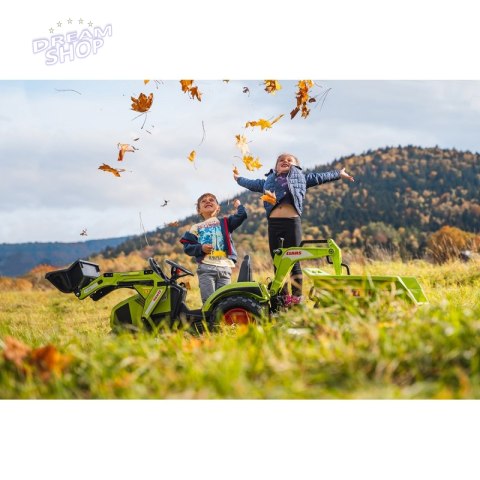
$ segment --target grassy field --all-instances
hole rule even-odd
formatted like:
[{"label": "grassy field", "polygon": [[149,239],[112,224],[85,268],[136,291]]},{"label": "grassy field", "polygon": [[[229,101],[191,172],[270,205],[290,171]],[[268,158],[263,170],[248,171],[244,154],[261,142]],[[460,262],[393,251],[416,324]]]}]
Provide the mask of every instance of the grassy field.
[{"label": "grassy field", "polygon": [[[36,398],[83,399],[97,398],[174,399],[221,398],[256,399],[465,398],[480,398],[480,274],[478,263],[435,266],[421,262],[406,264],[389,262],[372,264],[367,267],[372,274],[416,275],[423,287],[431,304],[415,308],[387,295],[365,307],[347,299],[323,309],[313,309],[311,302],[275,317],[269,323],[243,328],[228,327],[217,333],[197,336],[184,331],[170,331],[155,337],[148,335],[109,335],[108,319],[111,307],[130,292],[114,292],[98,302],[82,301],[54,290],[0,291],[0,382],[0,399]],[[5,355],[10,336],[30,348],[41,350],[43,362],[25,365]],[[189,294],[189,306],[198,306],[199,294],[194,280]],[[358,268],[351,273],[363,273]]]}]

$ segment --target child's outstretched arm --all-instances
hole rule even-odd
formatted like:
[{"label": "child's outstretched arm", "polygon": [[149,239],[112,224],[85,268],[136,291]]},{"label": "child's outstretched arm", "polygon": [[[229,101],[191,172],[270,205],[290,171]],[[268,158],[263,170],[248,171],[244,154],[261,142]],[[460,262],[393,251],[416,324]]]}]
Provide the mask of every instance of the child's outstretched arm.
[{"label": "child's outstretched arm", "polygon": [[242,177],[241,177],[235,173],[233,175],[234,180],[241,186],[255,192],[258,192],[263,193],[264,183],[265,185],[265,180],[263,179],[257,179],[253,180]]},{"label": "child's outstretched arm", "polygon": [[238,209],[236,213],[228,217],[228,223],[229,231],[232,232],[242,224],[247,217],[247,213],[245,208],[238,199],[234,199],[233,206]]},{"label": "child's outstretched arm", "polygon": [[354,178],[345,172],[345,167],[340,170],[334,170],[323,172],[318,173],[314,172],[306,174],[306,184],[307,188],[326,183],[342,179],[347,179],[354,182]]}]

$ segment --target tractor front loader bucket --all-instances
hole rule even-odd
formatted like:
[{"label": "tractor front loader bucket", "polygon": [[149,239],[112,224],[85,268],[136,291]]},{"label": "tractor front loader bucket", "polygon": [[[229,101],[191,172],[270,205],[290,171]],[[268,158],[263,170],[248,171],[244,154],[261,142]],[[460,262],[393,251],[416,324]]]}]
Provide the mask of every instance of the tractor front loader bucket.
[{"label": "tractor front loader bucket", "polygon": [[100,269],[98,265],[84,260],[78,260],[69,267],[64,269],[48,272],[44,277],[49,281],[59,290],[63,293],[74,293],[78,292],[100,275]]},{"label": "tractor front loader bucket", "polygon": [[351,295],[357,297],[373,297],[382,292],[390,292],[416,305],[420,305],[428,303],[425,293],[415,277],[402,276],[338,275],[331,275],[318,268],[304,268],[303,271],[308,277],[312,279],[314,285],[310,293],[310,298],[320,304],[323,297],[328,296],[335,298],[336,293],[342,292],[347,295]]}]

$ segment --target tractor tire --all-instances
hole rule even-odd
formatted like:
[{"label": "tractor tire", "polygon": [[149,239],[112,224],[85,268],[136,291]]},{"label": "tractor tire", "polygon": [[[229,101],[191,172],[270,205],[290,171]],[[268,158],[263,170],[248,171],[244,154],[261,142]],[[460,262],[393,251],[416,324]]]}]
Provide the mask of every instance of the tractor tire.
[{"label": "tractor tire", "polygon": [[213,311],[213,314],[209,326],[214,328],[214,329],[221,325],[244,325],[252,323],[256,323],[266,317],[265,308],[260,303],[253,299],[247,297],[237,296],[232,296],[220,301]]}]

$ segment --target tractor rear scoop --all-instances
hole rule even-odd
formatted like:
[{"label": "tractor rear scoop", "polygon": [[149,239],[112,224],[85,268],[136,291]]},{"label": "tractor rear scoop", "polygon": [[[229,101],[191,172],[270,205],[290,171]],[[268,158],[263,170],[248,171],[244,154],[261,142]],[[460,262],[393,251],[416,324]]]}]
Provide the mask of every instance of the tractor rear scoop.
[{"label": "tractor rear scoop", "polygon": [[415,277],[404,276],[340,275],[331,275],[318,268],[304,268],[303,271],[313,282],[314,286],[310,293],[310,298],[318,302],[323,292],[334,296],[336,292],[343,292],[348,293],[354,296],[365,297],[371,297],[382,292],[391,292],[403,299],[416,305],[422,305],[428,302],[425,293]]}]

